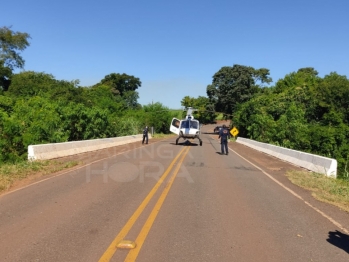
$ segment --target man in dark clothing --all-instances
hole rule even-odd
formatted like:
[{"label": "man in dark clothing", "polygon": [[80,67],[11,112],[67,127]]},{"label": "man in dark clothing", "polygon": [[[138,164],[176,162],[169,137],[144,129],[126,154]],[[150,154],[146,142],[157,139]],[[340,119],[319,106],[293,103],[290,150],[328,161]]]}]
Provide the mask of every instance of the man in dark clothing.
[{"label": "man in dark clothing", "polygon": [[219,133],[219,135],[218,139],[222,140],[221,141],[221,154],[224,154],[224,150],[226,155],[230,154],[229,153],[228,150],[228,145],[229,131],[224,124]]},{"label": "man in dark clothing", "polygon": [[142,143],[143,145],[145,140],[147,145],[148,143],[148,127],[146,126],[143,131],[143,138]]}]

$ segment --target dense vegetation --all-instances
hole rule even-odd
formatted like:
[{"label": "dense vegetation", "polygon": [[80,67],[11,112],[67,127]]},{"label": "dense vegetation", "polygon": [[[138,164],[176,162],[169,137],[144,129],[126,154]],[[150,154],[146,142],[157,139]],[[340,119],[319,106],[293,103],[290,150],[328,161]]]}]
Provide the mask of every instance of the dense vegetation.
[{"label": "dense vegetation", "polygon": [[53,143],[139,134],[145,125],[152,126],[157,133],[168,133],[170,119],[179,112],[173,112],[159,102],[143,106],[137,103],[138,95],[137,89],[142,85],[140,79],[131,75],[115,73],[108,74],[98,83],[90,87],[79,86],[79,81],[56,80],[52,75],[40,72],[24,71],[17,74],[12,73],[15,68],[20,68],[25,64],[19,52],[29,45],[27,40],[30,36],[24,33],[14,32],[9,28],[0,28],[0,163],[13,162],[27,158],[27,145],[34,144]]},{"label": "dense vegetation", "polygon": [[347,175],[346,170],[349,154],[349,81],[346,76],[339,75],[336,73],[331,73],[321,78],[313,68],[305,68],[289,74],[283,79],[278,80],[276,85],[270,88],[263,89],[246,103],[240,105],[238,110],[234,114],[234,124],[238,126],[242,136],[263,142],[270,143],[293,149],[316,154],[336,159],[338,160],[339,169],[343,175]]},{"label": "dense vegetation", "polygon": [[[27,145],[71,141],[139,134],[145,125],[153,126],[156,132],[166,133],[173,113],[159,102],[141,107],[137,102],[137,92],[128,90],[121,94],[115,85],[108,83],[100,83],[90,87],[79,87],[73,82],[57,80],[51,75],[26,71],[12,76],[8,90],[0,94],[0,162],[16,161],[20,158],[26,158]],[[135,77],[124,74],[114,74],[115,78],[136,79]],[[140,85],[140,80],[135,81]]]},{"label": "dense vegetation", "polygon": [[[233,125],[239,129],[239,136],[245,137],[262,142],[274,144],[284,147],[337,159],[340,176],[348,177],[349,147],[349,81],[346,76],[340,75],[334,72],[330,73],[322,78],[314,68],[302,68],[295,72],[288,74],[282,79],[278,80],[274,86],[269,87],[263,86],[263,83],[270,83],[269,70],[263,68],[259,69],[238,65],[231,67],[222,67],[213,77],[212,84],[207,86],[207,104],[201,108],[212,109],[224,113],[227,118],[231,118]],[[182,101],[182,105],[189,101],[186,105],[195,105],[198,98],[185,97]]]}]

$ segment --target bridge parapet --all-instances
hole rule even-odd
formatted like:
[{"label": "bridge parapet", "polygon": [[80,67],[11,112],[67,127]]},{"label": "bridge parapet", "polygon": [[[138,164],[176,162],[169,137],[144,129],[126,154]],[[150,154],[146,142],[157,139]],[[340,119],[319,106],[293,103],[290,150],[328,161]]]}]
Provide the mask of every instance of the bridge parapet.
[{"label": "bridge parapet", "polygon": [[285,148],[244,138],[238,137],[236,142],[243,144],[254,149],[268,154],[285,161],[296,165],[312,171],[317,173],[324,174],[327,176],[337,178],[337,160],[313,154],[303,152]]},{"label": "bridge parapet", "polygon": [[[28,160],[42,160],[53,159],[67,156],[99,150],[112,147],[126,144],[134,142],[140,142],[143,138],[143,134],[134,135],[119,137],[99,139],[79,141],[74,141],[61,143],[57,143],[34,145],[28,145]],[[149,138],[151,138],[151,134],[148,134]]]}]

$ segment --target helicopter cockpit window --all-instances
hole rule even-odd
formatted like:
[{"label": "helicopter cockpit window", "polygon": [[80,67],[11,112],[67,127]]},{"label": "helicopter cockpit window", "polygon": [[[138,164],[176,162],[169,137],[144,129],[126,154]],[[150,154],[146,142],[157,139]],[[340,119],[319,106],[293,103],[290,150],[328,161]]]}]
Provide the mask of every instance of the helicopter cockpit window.
[{"label": "helicopter cockpit window", "polygon": [[197,129],[198,127],[198,125],[196,121],[190,121],[190,128],[192,128]]},{"label": "helicopter cockpit window", "polygon": [[182,121],[181,126],[181,128],[189,128],[189,121]]}]

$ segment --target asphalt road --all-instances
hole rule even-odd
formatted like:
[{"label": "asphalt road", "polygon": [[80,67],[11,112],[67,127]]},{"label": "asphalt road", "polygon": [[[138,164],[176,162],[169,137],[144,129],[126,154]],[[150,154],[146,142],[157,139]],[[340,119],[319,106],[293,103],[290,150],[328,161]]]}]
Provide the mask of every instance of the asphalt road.
[{"label": "asphalt road", "polygon": [[[174,138],[158,141],[152,141],[147,145],[132,145],[103,153],[96,153],[85,166],[47,178],[18,190],[0,196],[0,261],[150,261],[303,261],[349,261],[349,214],[327,204],[316,201],[308,192],[290,183],[284,175],[287,170],[299,168],[280,161],[236,143],[229,143],[230,155],[220,155],[220,145],[215,134],[202,134],[203,146],[198,146],[196,139],[190,144],[182,143],[176,147]],[[121,240],[131,241],[122,243],[137,246],[131,249],[117,246]],[[203,132],[213,130],[213,126],[204,126]]]}]

